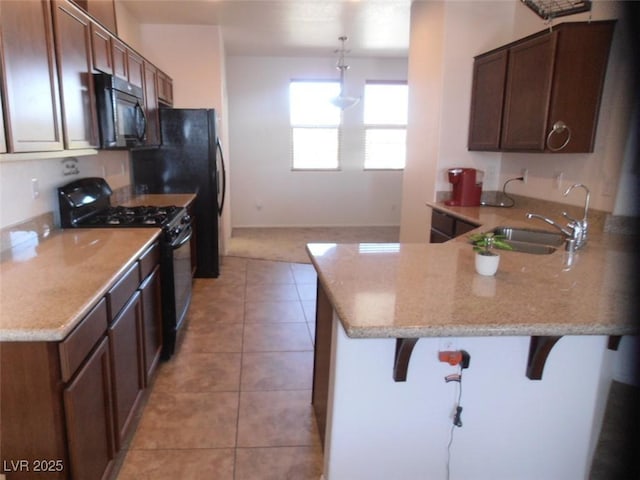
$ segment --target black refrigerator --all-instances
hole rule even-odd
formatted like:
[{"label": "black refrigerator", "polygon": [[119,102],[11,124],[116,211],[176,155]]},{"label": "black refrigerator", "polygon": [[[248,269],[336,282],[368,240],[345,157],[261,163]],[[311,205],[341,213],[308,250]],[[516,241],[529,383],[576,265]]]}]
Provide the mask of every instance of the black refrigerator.
[{"label": "black refrigerator", "polygon": [[220,273],[220,216],[223,210],[226,186],[223,154],[217,134],[216,112],[212,109],[181,109],[163,108],[159,110],[161,138],[162,143],[159,148],[132,150],[132,180],[136,193],[155,193],[172,194],[193,193],[197,195],[194,205],[197,262],[195,277],[217,278]]}]

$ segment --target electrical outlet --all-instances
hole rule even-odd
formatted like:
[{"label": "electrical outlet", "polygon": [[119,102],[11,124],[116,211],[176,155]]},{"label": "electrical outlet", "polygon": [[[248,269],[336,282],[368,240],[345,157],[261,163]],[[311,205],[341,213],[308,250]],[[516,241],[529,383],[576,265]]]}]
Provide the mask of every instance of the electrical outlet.
[{"label": "electrical outlet", "polygon": [[522,170],[521,168],[521,175],[523,178],[523,183],[527,184],[528,178],[528,170],[527,168],[523,168]]},{"label": "electrical outlet", "polygon": [[37,178],[32,178],[31,180],[31,184],[32,198],[35,199],[39,198],[40,194],[39,187],[39,182]]},{"label": "electrical outlet", "polygon": [[564,178],[564,176],[563,172],[559,171],[554,173],[554,178],[553,180],[554,188],[561,191]]}]

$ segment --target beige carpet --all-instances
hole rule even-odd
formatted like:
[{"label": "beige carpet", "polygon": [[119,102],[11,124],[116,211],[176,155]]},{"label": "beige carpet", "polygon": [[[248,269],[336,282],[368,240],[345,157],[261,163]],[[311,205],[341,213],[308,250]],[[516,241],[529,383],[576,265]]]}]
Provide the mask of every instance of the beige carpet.
[{"label": "beige carpet", "polygon": [[233,228],[232,237],[228,245],[227,256],[251,258],[299,263],[311,263],[305,248],[307,243],[379,243],[398,242],[399,236],[399,227],[322,227],[288,228],[283,227],[279,228]]}]

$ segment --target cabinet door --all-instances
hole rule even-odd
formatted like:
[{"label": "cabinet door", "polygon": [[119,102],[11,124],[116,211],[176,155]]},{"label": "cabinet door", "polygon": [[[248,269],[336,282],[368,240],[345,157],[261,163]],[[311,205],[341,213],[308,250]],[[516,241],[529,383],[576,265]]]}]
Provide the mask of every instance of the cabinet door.
[{"label": "cabinet door", "polygon": [[117,27],[115,5],[114,0],[82,0],[81,3],[86,5],[81,5],[92,17],[96,19],[110,31],[114,34],[117,34]]},{"label": "cabinet door", "polygon": [[108,341],[105,337],[64,391],[64,399],[71,477],[75,479],[100,479],[108,476],[115,454],[111,393],[110,356],[108,346]]},{"label": "cabinet door", "polygon": [[144,388],[144,372],[143,359],[142,316],[140,295],[137,291],[113,322],[108,331],[110,346],[112,373],[112,381],[114,388],[114,414],[116,430],[116,446],[120,449],[132,423],[133,416]]},{"label": "cabinet door", "polygon": [[472,93],[468,145],[469,150],[498,150],[500,146],[500,140],[502,124],[502,116],[508,51],[504,49],[475,59],[474,63]]},{"label": "cabinet door", "polygon": [[63,110],[63,120],[65,147],[69,149],[94,148],[98,146],[97,127],[97,121],[92,70],[90,19],[77,8],[64,0],[54,0],[54,20],[58,69],[60,81]]},{"label": "cabinet door", "polygon": [[132,84],[141,88],[143,88],[144,76],[144,64],[143,58],[131,50],[127,48],[127,59],[128,81]]},{"label": "cabinet door", "polygon": [[113,74],[113,66],[111,40],[111,36],[105,29],[94,23],[91,24],[92,43],[93,65],[93,69],[109,74]]},{"label": "cabinet door", "polygon": [[173,106],[173,90],[172,79],[163,72],[158,69],[158,99],[164,104],[168,106]]},{"label": "cabinet door", "polygon": [[25,1],[23,2],[0,2],[0,43],[2,64],[0,70],[3,74],[2,83],[6,133],[7,151],[12,152],[54,151],[63,149],[59,93],[54,50],[52,24],[50,5],[48,1]]},{"label": "cabinet door", "polygon": [[[565,24],[560,32],[555,61],[553,88],[546,135],[548,135],[547,148],[565,153],[593,152],[600,103],[614,26],[614,22],[593,22],[588,24]],[[566,133],[549,134],[554,124],[559,121],[565,122],[571,132],[571,137],[567,138]],[[566,140],[566,147],[561,148]]]},{"label": "cabinet door", "polygon": [[503,150],[538,151],[543,151],[546,137],[546,122],[551,91],[554,54],[557,41],[557,32],[552,32],[514,46],[509,51],[509,61],[506,87],[502,137],[501,142]]},{"label": "cabinet door", "polygon": [[112,45],[113,68],[113,72],[114,76],[124,80],[128,81],[128,63],[127,52],[128,50],[125,44],[115,38],[112,38],[111,47]]},{"label": "cabinet door", "polygon": [[157,69],[151,64],[145,61],[144,64],[144,88],[145,110],[147,122],[146,137],[146,145],[160,145],[160,139],[158,105],[157,74]]},{"label": "cabinet door", "polygon": [[157,265],[152,273],[144,280],[140,287],[144,333],[145,385],[149,385],[151,378],[159,360],[162,346],[162,320],[160,292],[160,281],[159,268]]},{"label": "cabinet door", "polygon": [[478,228],[478,225],[476,225],[466,222],[462,220],[456,219],[456,221],[454,231],[454,236],[457,237],[477,228]]}]

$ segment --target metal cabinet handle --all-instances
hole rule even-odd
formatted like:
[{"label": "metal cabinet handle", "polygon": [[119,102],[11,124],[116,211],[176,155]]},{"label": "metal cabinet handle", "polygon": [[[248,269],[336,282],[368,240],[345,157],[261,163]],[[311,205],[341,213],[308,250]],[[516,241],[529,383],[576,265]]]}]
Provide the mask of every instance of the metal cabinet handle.
[{"label": "metal cabinet handle", "polygon": [[[553,124],[552,130],[548,133],[546,140],[546,145],[548,149],[555,152],[559,151],[563,149],[567,146],[571,139],[572,133],[570,127],[562,121],[558,121]],[[563,133],[566,129],[567,133],[567,137],[560,147],[555,147],[551,146],[550,141],[553,134],[559,133]]]}]

